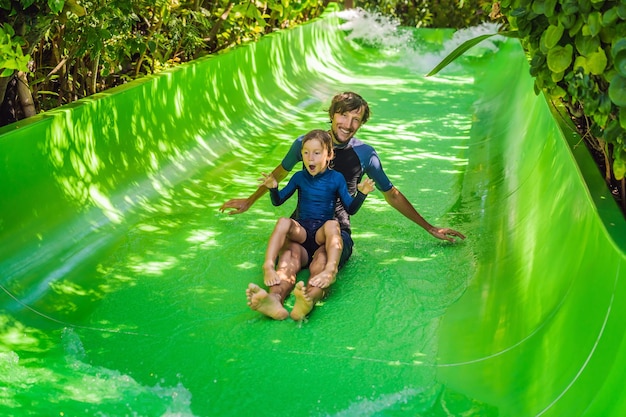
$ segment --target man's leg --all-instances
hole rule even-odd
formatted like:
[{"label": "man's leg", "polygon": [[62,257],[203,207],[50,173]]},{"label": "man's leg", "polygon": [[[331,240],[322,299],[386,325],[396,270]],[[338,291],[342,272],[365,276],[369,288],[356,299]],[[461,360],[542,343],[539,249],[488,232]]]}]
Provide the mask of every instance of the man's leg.
[{"label": "man's leg", "polygon": [[268,292],[251,282],[246,291],[247,298],[250,308],[276,320],[282,320],[288,317],[289,313],[283,306],[284,301],[292,291],[295,285],[296,275],[308,261],[307,253],[300,244],[294,242],[290,242],[287,247],[281,254],[279,258],[276,273],[280,278],[279,284],[270,286]]}]

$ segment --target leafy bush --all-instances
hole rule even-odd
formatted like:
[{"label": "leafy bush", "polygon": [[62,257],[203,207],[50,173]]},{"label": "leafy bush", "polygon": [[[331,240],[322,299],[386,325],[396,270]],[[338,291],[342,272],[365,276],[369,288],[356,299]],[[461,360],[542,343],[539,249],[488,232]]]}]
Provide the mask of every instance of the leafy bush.
[{"label": "leafy bush", "polygon": [[513,29],[517,31],[530,60],[531,73],[535,78],[535,91],[545,91],[552,99],[560,99],[581,128],[583,136],[593,148],[603,153],[607,162],[605,177],[609,182],[612,178],[623,181],[626,174],[626,2],[598,0],[502,0],[498,5]]},{"label": "leafy bush", "polygon": [[403,26],[418,27],[449,28],[464,28],[476,25],[486,20],[487,16],[485,10],[491,8],[491,2],[484,0],[442,0],[435,2],[428,0],[360,0],[356,3],[360,8],[394,18]]},{"label": "leafy bush", "polygon": [[[18,104],[24,100],[15,93],[7,100],[10,88],[9,79],[17,76],[17,70],[29,73],[31,97],[38,111],[44,111],[107,89],[144,75],[157,72],[169,67],[246,42],[253,41],[272,31],[290,27],[320,15],[326,4],[326,0],[306,0],[297,2],[290,0],[196,0],[192,1],[158,0],[0,0],[0,102]],[[14,106],[8,114],[0,114],[0,125],[10,123],[27,115]]]}]

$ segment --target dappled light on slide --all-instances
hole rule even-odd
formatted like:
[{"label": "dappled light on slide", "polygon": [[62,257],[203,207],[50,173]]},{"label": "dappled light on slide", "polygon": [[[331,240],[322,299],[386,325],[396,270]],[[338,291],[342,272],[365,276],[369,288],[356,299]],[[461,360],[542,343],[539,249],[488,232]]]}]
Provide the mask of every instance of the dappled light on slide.
[{"label": "dappled light on slide", "polygon": [[[622,388],[626,357],[622,344],[626,269],[623,221],[604,223],[576,161],[582,149],[570,147],[550,103],[534,93],[523,51],[516,41],[492,37],[432,78],[424,76],[461,41],[496,29],[487,25],[462,31],[411,29],[359,10],[339,12],[332,5],[322,18],[292,30],[275,33],[251,44],[152,76],[0,129],[2,201],[0,213],[0,405],[3,415],[271,416],[282,415],[333,416],[579,416],[618,416],[626,406]],[[247,307],[245,291],[249,283],[263,284],[262,264],[268,239],[278,217],[291,215],[296,198],[276,208],[265,195],[245,213],[231,216],[218,210],[226,200],[251,195],[262,173],[275,169],[297,136],[329,125],[328,107],[334,93],[355,90],[368,101],[373,114],[356,136],[374,146],[391,181],[430,223],[459,230],[469,238],[454,244],[437,240],[393,209],[378,190],[370,194],[358,214],[352,217],[354,252],[329,293],[305,321],[273,321]],[[293,295],[286,300],[287,309],[294,307]]]}]

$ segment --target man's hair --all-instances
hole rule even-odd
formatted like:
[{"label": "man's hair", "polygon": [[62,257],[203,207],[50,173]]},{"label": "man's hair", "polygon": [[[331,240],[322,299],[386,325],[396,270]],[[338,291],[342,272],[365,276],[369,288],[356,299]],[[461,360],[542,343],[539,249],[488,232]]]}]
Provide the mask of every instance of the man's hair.
[{"label": "man's hair", "polygon": [[351,111],[363,108],[363,116],[361,122],[362,124],[366,123],[370,116],[370,110],[367,102],[359,95],[353,92],[344,92],[334,96],[328,111],[331,121],[332,121],[334,114],[339,113],[351,112]]}]

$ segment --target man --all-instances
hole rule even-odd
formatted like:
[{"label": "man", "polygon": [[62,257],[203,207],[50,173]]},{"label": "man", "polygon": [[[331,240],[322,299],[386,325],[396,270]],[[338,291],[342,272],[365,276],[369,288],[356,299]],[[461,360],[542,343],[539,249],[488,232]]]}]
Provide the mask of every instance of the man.
[{"label": "man", "polygon": [[[357,185],[364,174],[373,179],[377,188],[382,192],[387,203],[409,219],[423,228],[436,238],[454,242],[456,237],[465,239],[464,235],[453,229],[436,227],[427,222],[399,190],[391,182],[385,173],[374,148],[354,137],[359,128],[369,120],[370,112],[367,102],[357,94],[350,91],[336,95],[333,99],[329,111],[331,123],[331,133],[335,154],[333,169],[344,175],[350,194],[355,194]],[[297,300],[290,316],[295,320],[302,320],[326,294],[326,288],[321,288],[312,281],[305,286],[302,282],[295,283],[296,275],[309,261],[308,256],[302,246],[292,242],[284,249],[279,258],[276,270],[281,280],[279,284],[270,286],[269,293],[251,282],[247,290],[248,305],[253,309],[274,319],[285,319],[289,314],[282,305],[292,290]],[[325,250],[322,246],[316,251],[309,265],[311,277],[323,277],[326,282],[334,282],[338,269],[342,267],[352,254],[353,242],[351,236],[349,217],[339,201],[334,217],[340,222],[343,245],[342,256],[337,266],[327,268]],[[294,142],[281,164],[276,167],[271,174],[278,182],[285,178],[290,170],[301,160],[302,137]],[[245,212],[268,190],[262,185],[252,195],[245,199],[233,199],[226,202],[219,210],[233,209],[227,214],[237,214]]]}]

